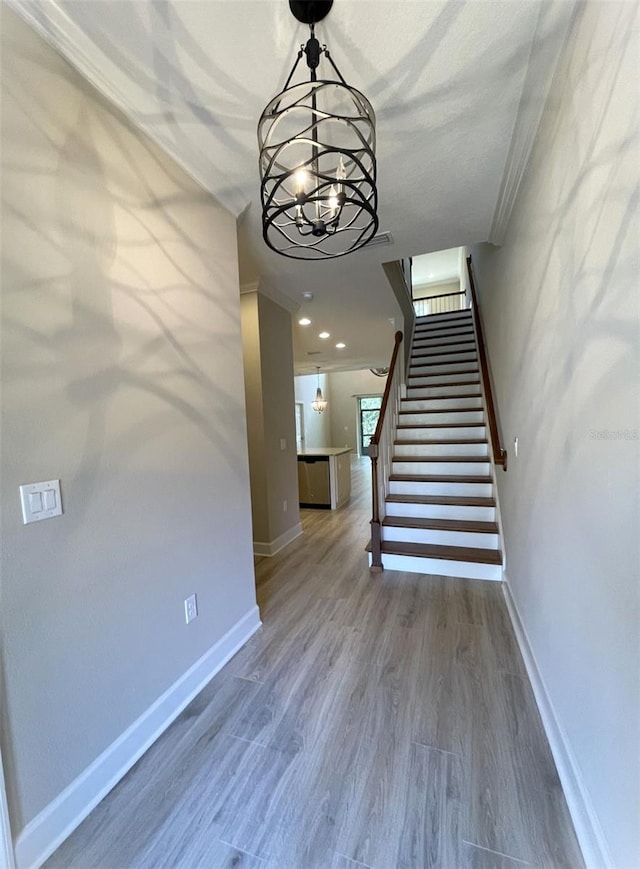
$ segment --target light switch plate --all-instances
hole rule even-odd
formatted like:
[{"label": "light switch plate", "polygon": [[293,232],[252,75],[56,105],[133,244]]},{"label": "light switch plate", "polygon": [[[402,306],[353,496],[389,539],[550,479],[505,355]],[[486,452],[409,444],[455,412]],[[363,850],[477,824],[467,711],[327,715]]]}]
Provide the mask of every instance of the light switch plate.
[{"label": "light switch plate", "polygon": [[49,481],[23,485],[19,487],[24,525],[61,515],[62,508],[59,479]]}]

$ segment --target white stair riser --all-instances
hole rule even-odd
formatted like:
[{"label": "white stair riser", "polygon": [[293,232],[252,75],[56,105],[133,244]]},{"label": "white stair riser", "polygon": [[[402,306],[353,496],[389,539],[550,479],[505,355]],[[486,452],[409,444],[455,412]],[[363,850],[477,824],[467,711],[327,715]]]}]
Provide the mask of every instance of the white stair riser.
[{"label": "white stair riser", "polygon": [[423,439],[426,441],[430,438],[434,439],[479,438],[487,438],[486,426],[474,426],[446,427],[435,429],[422,429],[420,428],[398,429],[396,435],[396,440],[406,440]]},{"label": "white stair riser", "polygon": [[474,497],[493,497],[493,483],[429,482],[396,481],[392,480],[389,483],[389,493],[398,495],[403,494],[435,496],[439,495],[461,497],[469,496]]},{"label": "white stair riser", "polygon": [[[471,562],[460,562],[400,555],[391,555],[383,553],[382,558],[384,569],[433,575],[438,575],[472,579],[476,579],[502,581],[502,568],[497,565],[478,564]],[[368,561],[371,565],[371,555]]]},{"label": "white stair riser", "polygon": [[439,475],[488,476],[492,472],[488,457],[485,462],[469,463],[457,462],[401,461],[392,461],[392,473],[397,474],[432,475]]},{"label": "white stair riser", "polygon": [[429,519],[456,519],[474,521],[495,521],[495,507],[479,507],[467,505],[427,504],[418,504],[406,502],[388,502],[385,506],[386,514],[390,516],[406,516]]},{"label": "white stair riser", "polygon": [[449,546],[457,546],[488,549],[499,549],[498,535],[490,533],[476,533],[472,532],[414,528],[387,526],[383,526],[383,539],[389,541],[410,542]]},{"label": "white stair riser", "polygon": [[407,388],[407,398],[415,399],[422,398],[437,398],[444,395],[452,395],[462,397],[466,395],[481,392],[481,384],[478,382],[469,382],[455,385],[449,384],[445,384],[438,386],[412,386]]},{"label": "white stair riser", "polygon": [[477,379],[479,369],[476,360],[472,362],[448,362],[444,364],[439,362],[430,366],[412,364],[410,368],[410,377],[423,377],[427,375],[444,375],[458,372],[475,374]]},{"label": "white stair riser", "polygon": [[427,411],[434,408],[443,409],[448,408],[453,409],[476,408],[482,409],[483,405],[483,401],[482,397],[468,396],[462,396],[454,398],[440,398],[436,396],[431,398],[423,398],[419,399],[413,398],[401,401],[401,410],[423,410]]},{"label": "white stair riser", "polygon": [[473,456],[488,456],[488,446],[486,443],[482,444],[435,444],[426,442],[418,444],[404,444],[396,443],[394,446],[394,454],[399,457],[408,456]]},{"label": "white stair riser", "polygon": [[482,409],[467,411],[453,410],[442,413],[423,411],[425,412],[411,413],[399,412],[399,424],[404,425],[421,425],[454,423],[479,423],[484,422],[484,415]]},{"label": "white stair riser", "polygon": [[460,383],[467,383],[479,380],[479,374],[476,370],[462,373],[426,375],[424,371],[415,375],[411,375],[408,384],[408,389],[427,387],[435,383],[441,384]]},{"label": "white stair riser", "polygon": [[456,362],[475,363],[477,360],[477,355],[475,349],[467,351],[463,351],[452,353],[413,353],[411,359],[411,366],[415,366],[436,363],[446,364],[450,362]]}]

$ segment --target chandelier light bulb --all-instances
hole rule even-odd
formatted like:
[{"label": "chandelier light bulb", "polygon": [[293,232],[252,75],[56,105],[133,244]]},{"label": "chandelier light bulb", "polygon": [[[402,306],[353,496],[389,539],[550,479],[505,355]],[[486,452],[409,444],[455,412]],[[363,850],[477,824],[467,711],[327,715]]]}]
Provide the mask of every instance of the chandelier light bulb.
[{"label": "chandelier light bulb", "polygon": [[295,193],[299,196],[304,194],[306,185],[308,180],[307,172],[303,169],[298,169],[295,174]]}]

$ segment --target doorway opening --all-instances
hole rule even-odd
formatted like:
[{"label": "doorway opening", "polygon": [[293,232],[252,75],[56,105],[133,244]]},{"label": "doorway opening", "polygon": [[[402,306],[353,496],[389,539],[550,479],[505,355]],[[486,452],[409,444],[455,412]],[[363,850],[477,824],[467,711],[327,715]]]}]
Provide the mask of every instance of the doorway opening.
[{"label": "doorway opening", "polygon": [[382,402],[382,395],[375,396],[364,396],[358,397],[358,431],[359,435],[358,452],[360,456],[368,456],[368,449],[371,439],[375,433]]}]

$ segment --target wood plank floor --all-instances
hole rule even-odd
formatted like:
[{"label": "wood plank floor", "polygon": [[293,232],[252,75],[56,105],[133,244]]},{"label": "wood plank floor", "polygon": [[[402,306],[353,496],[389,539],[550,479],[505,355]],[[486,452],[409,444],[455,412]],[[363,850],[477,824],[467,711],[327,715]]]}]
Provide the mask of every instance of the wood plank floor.
[{"label": "wood plank floor", "polygon": [[47,863],[48,869],[221,869],[231,866],[261,869],[520,869],[523,865],[578,869],[583,866],[560,784],[497,583],[395,572],[369,574],[364,548],[369,536],[369,462],[353,459],[353,502],[338,512],[303,510],[304,535],[275,557],[258,560],[256,570],[263,627],[206,688]]}]

